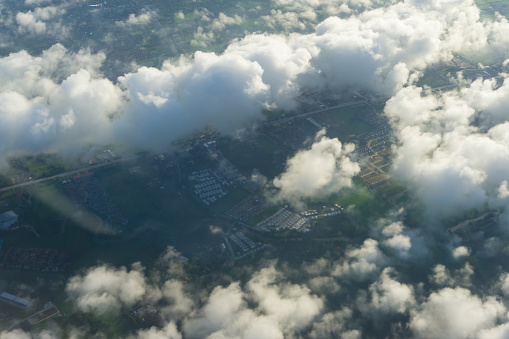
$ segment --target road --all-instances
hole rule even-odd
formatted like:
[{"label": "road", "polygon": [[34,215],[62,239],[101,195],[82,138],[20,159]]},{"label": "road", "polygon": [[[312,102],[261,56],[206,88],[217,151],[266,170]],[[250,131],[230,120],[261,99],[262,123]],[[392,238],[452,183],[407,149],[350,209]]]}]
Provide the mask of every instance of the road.
[{"label": "road", "polygon": [[[48,177],[35,180],[5,187],[0,189],[0,192],[4,192],[46,181],[52,180],[58,178],[80,173],[80,172],[87,171],[102,167],[116,164],[122,162],[133,160],[139,157],[128,157],[95,165],[91,165],[75,170],[62,173]],[[315,114],[338,108],[353,106],[367,103],[363,100],[358,101],[352,101],[337,105],[309,112],[299,114],[295,115],[285,118],[259,124],[259,126],[269,125],[274,124],[285,122],[294,119],[304,117]]]},{"label": "road", "polygon": [[112,165],[127,161],[138,159],[140,157],[128,157],[120,159],[94,165],[88,165],[79,169],[66,172],[55,175],[48,177],[30,181],[6,187],[0,189],[0,192],[4,192],[27,186],[46,181],[52,180],[57,178],[69,176],[69,175],[78,174],[85,171],[90,171],[94,169]]},{"label": "road", "polygon": [[[176,46],[171,39],[166,33],[163,27],[159,21],[156,16],[152,15],[151,18],[157,25],[159,27],[159,31],[163,37],[170,47],[175,57],[179,57],[181,55],[180,54],[177,49]],[[141,9],[146,7],[149,11],[153,11],[152,10],[149,5],[140,5],[137,1],[133,0],[130,2]]]},{"label": "road", "polygon": [[259,126],[271,125],[280,123],[292,120],[292,119],[304,117],[315,114],[319,113],[338,108],[353,106],[367,103],[363,100],[359,101],[352,101],[337,105],[317,110],[290,116],[290,117],[285,118],[267,122],[259,124]]},{"label": "road", "polygon": [[454,84],[450,84],[452,85],[448,85],[437,87],[432,88],[430,89],[434,92],[439,91],[446,89],[452,89],[458,87],[458,85]]}]

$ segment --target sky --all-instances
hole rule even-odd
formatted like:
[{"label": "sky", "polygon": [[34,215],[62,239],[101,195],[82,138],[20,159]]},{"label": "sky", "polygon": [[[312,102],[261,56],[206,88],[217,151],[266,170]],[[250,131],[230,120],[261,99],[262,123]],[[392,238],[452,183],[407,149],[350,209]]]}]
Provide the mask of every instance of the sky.
[{"label": "sky", "polygon": [[[200,52],[165,61],[160,68],[138,67],[112,81],[100,71],[106,54],[86,48],[74,52],[63,43],[57,43],[35,56],[22,49],[0,57],[0,159],[5,167],[7,156],[55,152],[65,155],[74,154],[93,144],[122,144],[155,151],[167,149],[171,142],[211,124],[224,135],[238,136],[263,121],[262,108],[295,109],[298,95],[303,88],[328,87],[338,91],[354,87],[375,94],[385,102],[383,113],[389,120],[395,136],[391,173],[407,186],[412,194],[408,206],[398,207],[370,224],[362,241],[347,248],[343,257],[325,257],[304,263],[297,269],[280,262],[261,262],[250,267],[247,281],[225,276],[223,283],[197,290],[185,289],[179,281],[171,278],[160,287],[147,277],[148,272],[137,262],[130,267],[93,266],[70,278],[64,287],[76,310],[104,315],[119,314],[122,307],[145,301],[163,304],[164,325],[131,333],[132,338],[398,338],[509,338],[509,268],[504,262],[509,252],[505,239],[509,231],[509,112],[509,60],[504,58],[509,37],[509,24],[503,16],[481,19],[480,8],[471,0],[344,1],[326,0],[271,0],[286,10],[276,10],[264,19],[268,26],[283,28],[285,33],[256,32],[231,41],[222,53]],[[273,199],[298,206],[310,198],[322,198],[352,186],[352,178],[361,170],[353,146],[319,132],[308,149],[302,149],[287,160],[285,170],[269,183],[275,188]],[[436,93],[416,83],[426,69],[451,60],[457,54],[488,56],[500,59],[502,66],[498,79],[482,78],[470,82],[459,75],[451,79],[460,89]],[[45,0],[26,0],[29,12],[1,11],[0,25],[21,34],[72,34],[62,21],[67,5]],[[473,212],[496,211],[499,218],[490,230],[476,230],[469,239],[447,231],[449,221]],[[203,23],[195,34],[197,48],[204,46],[227,27],[241,23],[244,18],[203,11]],[[86,327],[61,330],[55,325],[31,335],[20,330],[0,332],[0,339],[80,337],[102,336]],[[120,26],[142,24],[158,14],[148,8],[116,23]],[[418,208],[421,221],[409,225],[407,214]],[[491,264],[488,274],[479,271],[475,261]],[[168,265],[168,272],[185,269],[177,264]],[[0,34],[0,45],[11,43]]]}]

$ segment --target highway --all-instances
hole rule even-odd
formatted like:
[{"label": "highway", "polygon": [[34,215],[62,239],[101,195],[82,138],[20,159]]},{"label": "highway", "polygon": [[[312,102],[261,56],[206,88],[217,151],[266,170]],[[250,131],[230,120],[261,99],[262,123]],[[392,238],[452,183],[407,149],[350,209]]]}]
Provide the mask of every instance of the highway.
[{"label": "highway", "polygon": [[289,121],[293,119],[298,118],[304,117],[315,114],[338,108],[353,106],[362,104],[366,104],[366,101],[362,100],[358,101],[352,101],[321,109],[309,112],[299,114],[290,116],[285,118],[275,120],[262,123],[259,124],[259,126],[271,125]]},{"label": "highway", "polygon": [[138,159],[140,157],[134,157],[130,156],[132,157],[128,157],[111,161],[98,164],[94,165],[88,165],[79,169],[74,170],[47,177],[18,184],[13,185],[6,187],[0,189],[0,192],[4,192],[16,189],[22,187],[24,187],[38,183],[51,180],[62,177],[65,177],[70,175],[77,174],[87,171],[87,172],[97,168],[99,168],[116,164],[127,161]]},{"label": "highway", "polygon": [[[74,170],[62,173],[48,177],[30,181],[5,187],[0,189],[0,193],[12,190],[23,187],[29,186],[34,184],[52,180],[58,178],[64,177],[99,168],[116,164],[123,162],[137,159],[140,157],[134,156],[124,158],[102,163],[94,165],[88,165],[79,169]],[[288,117],[285,118],[259,124],[259,126],[270,125],[284,122],[289,121],[293,119],[304,117],[315,114],[338,108],[353,106],[367,103],[363,100],[358,101],[352,101],[329,107],[309,112],[299,114]]]},{"label": "highway", "polygon": [[[166,33],[163,27],[159,21],[156,16],[152,15],[151,18],[157,25],[159,27],[159,31],[163,37],[170,47],[174,55],[174,57],[178,57],[181,55],[180,54],[177,49],[176,46],[171,39]],[[141,5],[135,0],[133,0],[130,2],[141,9],[146,8],[150,11],[152,11],[152,9],[147,5]]]}]

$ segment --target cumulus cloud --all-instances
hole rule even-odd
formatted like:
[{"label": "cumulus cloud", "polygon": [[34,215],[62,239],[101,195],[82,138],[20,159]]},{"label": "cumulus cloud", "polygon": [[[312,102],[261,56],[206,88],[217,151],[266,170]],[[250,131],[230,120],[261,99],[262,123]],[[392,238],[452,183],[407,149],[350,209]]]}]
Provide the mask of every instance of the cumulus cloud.
[{"label": "cumulus cloud", "polygon": [[24,13],[18,13],[16,16],[16,21],[19,26],[19,32],[22,33],[27,32],[36,34],[40,34],[46,32],[46,23],[40,20],[38,20],[32,11]]},{"label": "cumulus cloud", "polygon": [[262,270],[249,281],[248,287],[252,293],[253,298],[259,303],[261,309],[268,314],[273,316],[280,322],[292,329],[300,330],[306,327],[320,312],[323,307],[323,301],[317,297],[312,295],[308,289],[300,285],[288,284],[282,284],[276,285],[277,279],[281,278],[274,267],[272,266]]},{"label": "cumulus cloud", "polygon": [[509,323],[505,323],[496,327],[488,329],[484,329],[479,332],[478,337],[480,339],[503,339],[509,337]]},{"label": "cumulus cloud", "polygon": [[40,5],[46,3],[51,2],[51,0],[25,0],[25,5]]},{"label": "cumulus cloud", "polygon": [[[118,83],[107,83],[92,73],[89,79],[82,73],[67,72],[66,77],[102,86],[112,95],[105,109],[89,111],[91,104],[84,108],[44,106],[66,78],[46,78],[42,87],[35,85],[43,83],[39,75],[31,87],[31,91],[47,91],[36,101],[41,107],[32,102],[19,103],[30,109],[25,125],[13,126],[19,129],[19,135],[37,133],[40,146],[32,151],[57,149],[68,141],[64,126],[70,126],[79,131],[77,140],[81,142],[93,139],[97,142],[128,142],[140,147],[164,148],[174,139],[213,123],[221,132],[233,134],[261,119],[260,109],[268,105],[289,109],[296,108],[295,99],[303,87],[324,84],[344,88],[354,86],[362,87],[383,95],[391,95],[414,78],[417,73],[434,63],[452,58],[452,53],[474,48],[490,50],[503,45],[507,22],[501,19],[480,21],[479,10],[470,0],[456,1],[452,11],[448,1],[416,4],[409,0],[376,8],[366,4],[367,11],[345,18],[331,17],[318,24],[312,33],[286,35],[253,34],[231,42],[222,55],[198,52],[192,58],[184,57],[178,61],[166,62],[161,69],[143,67],[119,78]],[[49,28],[46,20],[53,20],[64,11],[64,7],[46,6],[19,15],[19,19],[37,33]],[[242,19],[221,13],[211,25],[221,29],[230,24],[239,24]],[[464,169],[462,179],[475,185],[484,178],[479,171]],[[328,1],[303,1],[295,5],[313,7],[328,6]],[[132,23],[146,22],[152,13],[144,12],[131,18]],[[197,45],[213,38],[197,30]],[[29,151],[30,147],[10,142],[8,149]],[[90,122],[81,123],[81,113],[90,115]],[[458,27],[469,27],[469,34],[464,36]],[[477,192],[473,192],[470,201],[483,198]],[[477,102],[486,106],[491,101],[487,97]],[[17,92],[17,88],[6,86],[4,92]],[[343,153],[348,153],[348,146],[344,146]],[[179,12],[175,16],[181,18],[184,14]],[[3,107],[14,107],[11,103]],[[48,65],[41,65],[43,71]],[[95,137],[99,127],[99,137]]]},{"label": "cumulus cloud", "polygon": [[404,313],[414,306],[416,302],[414,296],[413,287],[400,283],[391,276],[395,273],[394,268],[388,267],[382,271],[378,280],[369,286],[368,293],[358,298],[359,309],[365,314],[376,318],[385,317],[397,313]]},{"label": "cumulus cloud", "polygon": [[5,331],[0,332],[0,339],[31,339],[32,337],[30,334],[25,332],[21,330],[14,330],[9,332]]},{"label": "cumulus cloud", "polygon": [[445,266],[441,264],[437,264],[433,269],[433,275],[430,276],[430,280],[436,284],[438,285],[445,286],[451,286],[454,284],[454,280],[451,276],[449,271]]},{"label": "cumulus cloud", "polygon": [[22,51],[0,59],[0,70],[5,76],[0,88],[2,129],[0,144],[0,157],[17,152],[32,152],[79,148],[89,143],[104,143],[115,140],[143,147],[164,148],[172,141],[191,132],[212,124],[222,133],[231,134],[262,118],[260,111],[267,99],[267,86],[261,78],[263,71],[258,64],[235,55],[218,56],[212,53],[197,53],[193,60],[183,59],[177,64],[166,63],[163,69],[144,68],[120,78],[120,86],[99,76],[97,70],[104,55],[82,52],[75,54],[69,53],[60,45],[56,45],[38,57],[33,57]]},{"label": "cumulus cloud", "polygon": [[212,31],[204,32],[204,29],[200,26],[199,26],[194,34],[194,39],[190,42],[192,46],[199,47],[207,47],[210,43],[214,41],[214,32]]},{"label": "cumulus cloud", "polygon": [[15,20],[18,26],[18,32],[22,34],[34,34],[38,35],[47,33],[54,34],[58,33],[62,37],[68,35],[68,29],[55,19],[60,17],[66,13],[65,5],[55,6],[37,7],[33,10],[30,10],[26,12],[18,12],[15,16]]},{"label": "cumulus cloud", "polygon": [[[262,18],[270,28],[277,28],[280,26],[286,30],[304,30],[309,26],[304,22],[303,22],[301,17],[298,13],[292,12],[283,12],[280,10],[271,10],[270,15],[263,16]],[[312,16],[316,17],[313,12],[310,12]]]},{"label": "cumulus cloud", "polygon": [[246,59],[259,64],[264,71],[262,75],[263,82],[269,85],[269,90],[271,94],[272,102],[282,109],[290,110],[295,108],[296,104],[295,100],[301,88],[300,82],[302,77],[311,77],[315,72],[311,64],[311,59],[316,51],[312,46],[307,46],[306,37],[298,36],[285,37],[276,35],[256,34],[252,34],[228,46],[224,53],[238,55]]},{"label": "cumulus cloud", "polygon": [[356,280],[363,280],[370,277],[379,272],[387,261],[387,257],[382,252],[379,247],[378,241],[369,238],[364,241],[361,247],[347,250],[344,260],[336,265],[333,270],[332,275],[345,278],[350,278]]},{"label": "cumulus cloud", "polygon": [[183,288],[181,281],[175,280],[167,280],[164,284],[159,293],[153,293],[154,296],[159,297],[164,299],[168,304],[162,311],[166,319],[183,319],[184,316],[190,314],[195,307],[194,302],[191,297],[186,294]]},{"label": "cumulus cloud", "polygon": [[[416,196],[424,203],[429,217],[438,218],[454,215],[473,209],[483,210],[486,206],[498,208],[507,206],[507,198],[504,193],[504,183],[509,179],[503,169],[509,161],[509,150],[506,137],[507,123],[501,119],[498,104],[506,98],[503,94],[509,86],[506,80],[500,88],[494,88],[491,80],[476,80],[473,84],[457,92],[449,92],[438,95],[425,95],[418,87],[406,87],[388,101],[385,111],[396,127],[399,144],[395,148],[394,170],[400,178],[410,183],[415,189]],[[493,102],[488,106],[480,97],[493,96]],[[473,119],[479,119],[481,126],[472,123]]]},{"label": "cumulus cloud", "polygon": [[182,334],[178,330],[175,324],[172,322],[162,328],[152,327],[146,330],[140,330],[134,335],[129,336],[128,339],[182,339]]},{"label": "cumulus cloud", "polygon": [[[412,186],[416,197],[425,203],[427,215],[436,218],[458,215],[468,209],[507,208],[509,196],[507,169],[509,165],[507,107],[509,103],[509,80],[478,80],[457,91],[433,95],[411,84],[424,69],[438,62],[450,60],[454,53],[483,49],[491,53],[506,46],[509,25],[505,19],[480,20],[480,11],[471,0],[414,1],[388,2],[356,0],[341,2],[330,0],[275,0],[278,5],[290,7],[291,11],[274,10],[271,25],[305,30],[324,13],[345,15],[327,18],[308,34],[252,34],[234,41],[220,54],[201,52],[165,63],[161,68],[142,67],[120,77],[116,82],[105,79],[99,71],[104,54],[84,50],[73,54],[58,44],[36,57],[22,51],[0,58],[0,157],[18,153],[75,149],[84,144],[116,142],[152,149],[164,149],[175,139],[212,124],[222,133],[234,135],[262,120],[261,107],[274,106],[290,110],[296,108],[296,97],[303,88],[323,85],[341,88],[362,87],[383,96],[393,96],[385,108],[397,136],[393,173]],[[309,337],[320,338],[341,334],[345,337],[361,337],[361,331],[355,327],[358,316],[378,317],[374,314],[410,315],[409,328],[416,337],[439,337],[450,338],[502,336],[507,333],[506,308],[493,297],[480,298],[468,291],[474,271],[469,263],[457,269],[433,263],[428,278],[436,290],[420,305],[415,291],[425,289],[425,283],[413,285],[405,280],[399,281],[397,259],[407,259],[424,247],[421,234],[396,220],[380,227],[376,239],[367,238],[358,248],[348,248],[342,258],[336,260],[318,259],[312,267],[305,267],[305,284],[290,283],[272,266],[256,272],[245,285],[235,282],[206,291],[203,301],[188,293],[180,282],[171,279],[155,287],[149,284],[139,265],[130,270],[100,265],[70,279],[65,289],[80,311],[103,314],[144,302],[160,302],[164,325],[138,331],[132,335],[139,338],[187,337],[285,338],[304,331]],[[278,199],[294,202],[313,197],[324,197],[351,184],[351,178],[359,172],[359,165],[349,158],[354,146],[318,134],[313,145],[289,158],[286,171],[274,179]],[[49,6],[16,15],[16,23],[24,33],[43,34],[61,13]],[[321,299],[328,293],[359,291],[358,281],[366,291],[352,294],[354,301],[338,310]],[[242,23],[243,18],[221,14],[208,24],[217,31]],[[193,44],[204,46],[216,36],[198,28]],[[144,12],[128,17],[125,24],[148,23],[152,13]],[[452,256],[457,260],[471,254],[466,246],[452,249]],[[501,276],[497,286],[505,296],[509,293],[507,274]],[[39,5],[44,1],[26,0],[26,5]],[[23,336],[22,331],[0,334]],[[185,19],[183,12],[177,12],[175,19]],[[204,22],[212,13],[203,10]],[[501,243],[494,238],[486,246]]]},{"label": "cumulus cloud", "polygon": [[[314,19],[319,15],[325,15],[327,16],[338,15],[342,13],[358,12],[363,10],[380,6],[382,2],[378,0],[319,0],[298,0],[294,1],[284,0],[271,0],[278,6],[283,6],[288,13],[292,13],[299,16],[299,20],[310,20]],[[390,3],[394,3],[394,1],[390,1]]]},{"label": "cumulus cloud", "polygon": [[[320,317],[324,309],[324,301],[303,285],[295,284],[286,281],[286,277],[271,265],[255,272],[243,289],[239,282],[233,282],[226,287],[217,286],[201,300],[198,295],[193,296],[184,290],[184,285],[178,280],[169,279],[160,287],[149,283],[140,265],[136,263],[130,271],[124,267],[98,266],[89,269],[85,272],[69,279],[66,288],[66,292],[78,310],[102,315],[114,314],[123,306],[135,307],[141,312],[149,305],[158,305],[158,312],[164,325],[134,332],[129,338],[180,338],[184,336],[188,338],[262,338],[282,338],[299,333],[313,324],[315,319]],[[176,326],[175,322],[183,323],[179,331]]]},{"label": "cumulus cloud", "polygon": [[465,263],[465,265],[461,268],[454,270],[452,275],[450,271],[445,265],[438,264],[433,267],[433,273],[430,277],[430,281],[440,286],[454,286],[471,287],[471,277],[474,273],[474,269],[469,263]]},{"label": "cumulus cloud", "polygon": [[[323,300],[311,294],[309,290],[301,286],[278,281],[281,277],[272,265],[256,273],[247,284],[247,288],[241,289],[239,283],[233,283],[226,287],[216,287],[211,293],[205,305],[191,318],[184,323],[183,330],[186,336],[192,338],[201,338],[205,337],[216,338],[234,337],[249,338],[283,338],[287,335],[300,331],[311,324],[315,317],[319,315],[323,307]],[[255,307],[248,307],[249,303]]]},{"label": "cumulus cloud", "polygon": [[346,187],[351,187],[352,183],[352,177],[360,171],[360,166],[355,162],[350,159],[349,154],[353,152],[354,148],[352,144],[343,145],[337,138],[331,139],[324,136],[323,132],[319,132],[316,137],[314,142],[310,149],[297,152],[292,158],[288,159],[285,172],[274,179],[273,184],[279,190],[276,196],[276,200],[282,200],[289,201],[296,204],[302,199],[313,197],[325,197]]},{"label": "cumulus cloud", "polygon": [[[60,45],[56,45],[43,53],[41,57],[33,57],[24,52],[15,53],[0,59],[0,71],[3,80],[0,86],[0,128],[2,136],[0,138],[0,156],[2,160],[6,155],[27,152],[54,151],[63,151],[80,147],[96,138],[101,142],[105,142],[109,134],[111,117],[119,110],[123,102],[123,92],[108,80],[97,77],[97,70],[104,55],[100,54],[94,55],[86,51],[75,53],[69,53]],[[98,134],[92,136],[91,131]]]},{"label": "cumulus cloud", "polygon": [[236,25],[240,25],[243,21],[243,20],[240,16],[236,15],[232,16],[234,17],[229,17],[229,16],[221,12],[216,19],[213,20],[211,26],[213,30],[217,30],[219,31],[223,30],[227,27],[225,26]]},{"label": "cumulus cloud", "polygon": [[245,128],[262,117],[260,111],[267,99],[268,87],[262,80],[263,69],[257,64],[236,55],[226,54],[219,56],[212,53],[197,52],[193,60],[181,59],[179,64],[165,63],[162,70],[144,67],[119,79],[122,85],[126,87],[131,99],[130,105],[117,124],[115,133],[120,136],[130,136],[126,142],[132,142],[143,147],[165,147],[172,141],[189,133],[212,124],[216,129],[225,134],[234,134],[237,130]]},{"label": "cumulus cloud", "polygon": [[182,10],[179,11],[174,14],[175,18],[180,20],[184,20],[185,16]]},{"label": "cumulus cloud", "polygon": [[117,269],[112,267],[102,266],[94,267],[87,270],[84,275],[75,276],[70,279],[66,287],[66,291],[70,297],[74,302],[75,307],[84,312],[96,312],[103,315],[113,311],[118,311],[121,306],[125,305],[129,306],[141,300],[148,291],[146,280],[140,265],[134,265],[133,269],[129,271],[124,267]]},{"label": "cumulus cloud", "polygon": [[470,255],[470,251],[467,247],[463,246],[459,246],[454,249],[452,254],[455,259],[458,259],[463,258],[469,255]]},{"label": "cumulus cloud", "polygon": [[[184,331],[189,338],[201,338],[209,336],[214,337],[219,337],[234,336],[242,333],[247,334],[257,330],[261,333],[268,331],[275,337],[283,338],[282,333],[273,319],[270,319],[263,316],[254,324],[253,320],[257,318],[255,313],[247,308],[245,302],[242,297],[242,291],[238,284],[233,284],[225,288],[216,287],[212,292],[207,303],[203,308],[198,317],[184,324]],[[258,328],[254,327],[255,324],[260,326]]]},{"label": "cumulus cloud", "polygon": [[139,25],[145,24],[149,23],[154,15],[154,13],[147,10],[143,10],[139,15],[137,15],[133,13],[129,14],[129,18],[124,21],[117,21],[116,24],[120,26]]},{"label": "cumulus cloud", "polygon": [[360,338],[360,331],[356,330],[347,330],[350,326],[352,322],[353,314],[352,310],[348,307],[344,307],[340,309],[340,310],[324,314],[319,321],[314,322],[312,329],[309,335],[310,338],[326,338],[333,337],[341,332],[343,338],[352,338],[350,339]]},{"label": "cumulus cloud", "polygon": [[476,333],[494,327],[500,317],[503,317],[506,312],[504,305],[491,296],[484,300],[472,294],[469,290],[457,287],[458,288],[446,288],[433,293],[429,296],[428,300],[415,309],[411,311],[411,319],[409,325],[416,338],[468,338],[475,337]]},{"label": "cumulus cloud", "polygon": [[114,114],[120,107],[122,103],[122,91],[106,79],[93,79],[86,70],[81,70],[62,82],[53,92],[46,102],[41,102],[40,98],[30,99],[17,92],[4,92],[0,94],[0,115],[2,135],[0,143],[0,153],[4,156],[10,153],[29,151],[61,151],[67,148],[76,148],[94,140],[94,136],[90,134],[90,130],[95,130],[97,139],[103,142],[107,140],[110,121],[109,114]]},{"label": "cumulus cloud", "polygon": [[411,239],[408,235],[403,234],[404,226],[402,222],[395,222],[385,227],[382,231],[382,235],[386,237],[384,244],[396,252],[403,257],[407,257],[408,253],[412,246]]},{"label": "cumulus cloud", "polygon": [[509,274],[505,273],[501,275],[499,281],[499,286],[504,296],[509,296]]}]

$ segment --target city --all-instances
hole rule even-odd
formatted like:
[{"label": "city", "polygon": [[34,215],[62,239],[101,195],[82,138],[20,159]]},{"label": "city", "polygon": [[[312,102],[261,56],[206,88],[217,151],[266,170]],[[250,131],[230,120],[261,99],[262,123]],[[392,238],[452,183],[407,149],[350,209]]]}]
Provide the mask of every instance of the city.
[{"label": "city", "polygon": [[508,263],[509,153],[509,94],[507,42],[509,3],[477,0],[401,1],[270,0],[231,2],[139,0],[119,1],[7,0],[0,5],[0,165],[0,339],[25,338],[506,338],[509,333],[509,268]]}]

